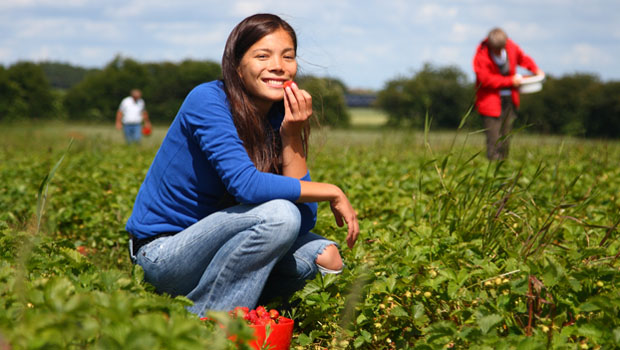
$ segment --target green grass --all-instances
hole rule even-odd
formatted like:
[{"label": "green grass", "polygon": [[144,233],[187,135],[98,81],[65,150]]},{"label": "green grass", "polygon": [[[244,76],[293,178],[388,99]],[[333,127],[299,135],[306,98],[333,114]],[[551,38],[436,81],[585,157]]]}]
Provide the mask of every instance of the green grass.
[{"label": "green grass", "polygon": [[[354,250],[342,249],[347,268],[339,277],[316,278],[290,300],[294,306],[282,311],[296,320],[293,343],[294,349],[536,349],[613,348],[620,343],[620,299],[618,223],[620,219],[620,142],[516,134],[508,161],[490,164],[484,157],[484,135],[478,132],[429,132],[381,129],[366,126],[349,130],[322,129],[313,131],[309,163],[314,180],[332,182],[343,188],[358,212],[362,233]],[[69,125],[61,123],[3,126],[4,136],[0,141],[0,348],[9,343],[13,349],[231,349],[224,335],[184,311],[185,299],[156,295],[141,279],[141,269],[131,269],[126,250],[127,235],[122,231],[139,187],[166,130],[155,126],[154,135],[138,146],[128,147],[112,125]],[[343,244],[346,230],[337,227],[327,204],[319,205],[319,221],[314,231]],[[66,156],[50,182],[40,233],[36,234],[36,200],[41,181],[66,151]],[[76,139],[67,153],[70,138]]]}]

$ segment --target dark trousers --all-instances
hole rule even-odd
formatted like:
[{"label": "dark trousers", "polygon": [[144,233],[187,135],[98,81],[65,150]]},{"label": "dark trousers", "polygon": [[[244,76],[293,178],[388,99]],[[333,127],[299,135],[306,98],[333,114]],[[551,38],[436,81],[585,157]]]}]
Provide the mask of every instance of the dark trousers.
[{"label": "dark trousers", "polygon": [[494,117],[482,116],[486,135],[487,157],[490,160],[500,160],[504,159],[508,156],[510,139],[513,123],[517,116],[515,107],[511,99],[511,96],[501,96],[501,115],[498,117]]}]

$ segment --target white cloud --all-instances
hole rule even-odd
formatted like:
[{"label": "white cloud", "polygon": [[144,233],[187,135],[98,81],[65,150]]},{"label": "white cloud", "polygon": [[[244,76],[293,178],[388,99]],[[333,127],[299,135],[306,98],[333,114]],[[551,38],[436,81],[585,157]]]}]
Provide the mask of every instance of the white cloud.
[{"label": "white cloud", "polygon": [[253,1],[249,0],[247,1],[238,1],[233,4],[233,8],[232,13],[237,16],[242,16],[244,17],[249,15],[266,11],[267,5],[262,1]]},{"label": "white cloud", "polygon": [[53,0],[4,0],[0,2],[0,9],[6,9],[23,8],[44,6],[51,7],[76,7],[85,5],[87,2],[87,0],[65,0],[61,1]]},{"label": "white cloud", "polygon": [[463,42],[472,41],[476,42],[480,40],[480,33],[478,28],[468,23],[460,22],[456,22],[452,24],[450,37],[451,41],[456,42]]},{"label": "white cloud", "polygon": [[36,61],[40,61],[47,60],[54,56],[52,54],[53,50],[52,47],[47,45],[44,45],[37,48],[31,52],[30,56]]},{"label": "white cloud", "polygon": [[133,1],[128,1],[119,6],[109,6],[104,10],[104,14],[112,18],[125,18],[138,17],[145,14],[152,5],[148,2],[140,0],[135,0]]},{"label": "white cloud", "polygon": [[469,11],[468,15],[472,16],[471,19],[478,22],[485,23],[491,23],[491,25],[500,25],[501,20],[505,18],[504,13],[504,8],[493,4],[485,3],[483,4],[479,4],[469,7]]},{"label": "white cloud", "polygon": [[33,43],[42,41],[43,39],[64,42],[70,45],[72,41],[82,39],[86,41],[90,40],[97,41],[105,40],[110,41],[120,40],[125,35],[116,23],[107,21],[99,21],[84,19],[62,18],[36,19],[32,18],[17,21],[15,31],[13,36],[21,40],[31,41]]},{"label": "white cloud", "polygon": [[82,62],[90,62],[95,63],[88,66],[98,65],[102,66],[110,61],[119,52],[110,52],[110,50],[106,48],[93,46],[86,46],[84,47],[80,47],[73,55],[69,55],[69,61],[75,63],[79,64]]},{"label": "white cloud", "polygon": [[524,43],[529,42],[540,41],[544,41],[552,38],[552,33],[539,24],[539,23],[524,21],[519,22],[513,21],[508,21],[503,27],[509,37],[518,39],[514,39]]},{"label": "white cloud", "polygon": [[180,30],[174,31],[161,30],[153,34],[154,37],[159,39],[166,43],[178,46],[209,46],[215,43],[220,43],[224,44],[228,33],[223,31],[203,30],[190,30],[184,31]]},{"label": "white cloud", "polygon": [[13,55],[13,50],[7,47],[1,47],[0,45],[0,61],[4,62],[9,61],[11,61],[14,54]]},{"label": "white cloud", "polygon": [[436,50],[436,54],[433,61],[438,61],[444,63],[454,63],[459,61],[462,59],[463,55],[459,47],[449,46],[439,46]]},{"label": "white cloud", "polygon": [[366,29],[360,26],[349,25],[345,25],[340,28],[340,33],[345,34],[347,34],[357,36],[361,36],[365,34],[366,33]]},{"label": "white cloud", "polygon": [[[231,1],[227,6],[220,6],[226,8],[226,13],[241,19],[257,13],[272,13],[280,16],[287,21],[303,18],[315,22],[313,23],[321,22],[325,15],[342,13],[347,14],[348,12],[341,9],[348,7],[348,1],[343,0],[330,2],[312,1],[305,2],[299,1],[265,0],[260,1],[246,0]],[[328,6],[324,6],[327,2]]]},{"label": "white cloud", "polygon": [[394,3],[388,3],[387,12],[387,16],[391,17],[390,22],[396,21],[402,24],[407,23],[411,23],[415,25],[435,25],[447,22],[456,18],[459,12],[457,6],[446,6],[432,2],[426,3],[420,5],[415,2],[401,1]]},{"label": "white cloud", "polygon": [[458,13],[457,8],[452,6],[442,6],[435,3],[430,3],[422,6],[417,13],[418,16],[427,20],[431,21],[435,20],[439,18],[445,19],[446,18],[454,18]]},{"label": "white cloud", "polygon": [[561,57],[561,61],[564,65],[576,67],[574,69],[585,68],[591,69],[599,66],[606,65],[614,63],[614,58],[606,51],[598,47],[596,47],[587,43],[578,43],[571,46],[569,51],[562,56]]}]

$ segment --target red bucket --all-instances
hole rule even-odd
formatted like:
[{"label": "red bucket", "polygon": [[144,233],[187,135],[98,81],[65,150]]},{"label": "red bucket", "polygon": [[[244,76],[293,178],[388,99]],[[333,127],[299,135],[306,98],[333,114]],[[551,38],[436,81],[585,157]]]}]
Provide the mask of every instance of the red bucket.
[{"label": "red bucket", "polygon": [[[289,350],[291,342],[294,324],[294,320],[280,316],[277,324],[270,324],[270,332],[266,344],[270,350]],[[257,350],[261,349],[261,345],[265,344],[266,329],[265,325],[250,325],[254,330],[254,335],[256,339],[250,342],[250,346]]]},{"label": "red bucket", "polygon": [[147,126],[143,126],[142,129],[142,134],[146,136],[152,135],[151,134],[152,130],[151,127]]},{"label": "red bucket", "polygon": [[[293,332],[294,324],[294,320],[281,316],[279,316],[277,324],[270,323],[270,332],[267,341],[267,348],[271,350],[289,350]],[[260,350],[265,343],[266,329],[266,325],[257,325],[251,324],[250,327],[254,329],[254,338],[256,339],[250,341],[249,344],[253,349]],[[201,321],[213,321],[208,317],[201,317]],[[230,336],[229,339],[234,340],[236,336]],[[221,324],[220,327],[224,328]]]}]

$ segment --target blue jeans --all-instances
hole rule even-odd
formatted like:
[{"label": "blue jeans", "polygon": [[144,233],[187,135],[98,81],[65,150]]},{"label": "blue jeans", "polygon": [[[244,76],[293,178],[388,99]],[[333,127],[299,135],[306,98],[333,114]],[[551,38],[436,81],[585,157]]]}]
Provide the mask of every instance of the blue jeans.
[{"label": "blue jeans", "polygon": [[123,128],[125,139],[128,144],[135,143],[139,143],[141,139],[141,135],[142,125],[140,124],[123,124]]},{"label": "blue jeans", "polygon": [[188,310],[202,317],[206,310],[231,310],[237,306],[255,307],[262,294],[261,300],[279,296],[286,296],[303,287],[306,280],[315,276],[318,270],[315,260],[326,247],[335,243],[313,233],[299,234],[301,218],[298,208],[288,200],[273,200],[259,205],[238,205],[212,214],[184,230],[172,236],[163,236],[141,247],[136,254],[136,261],[145,270],[145,280],[155,286],[158,292],[173,295],[185,295],[195,303]]}]

